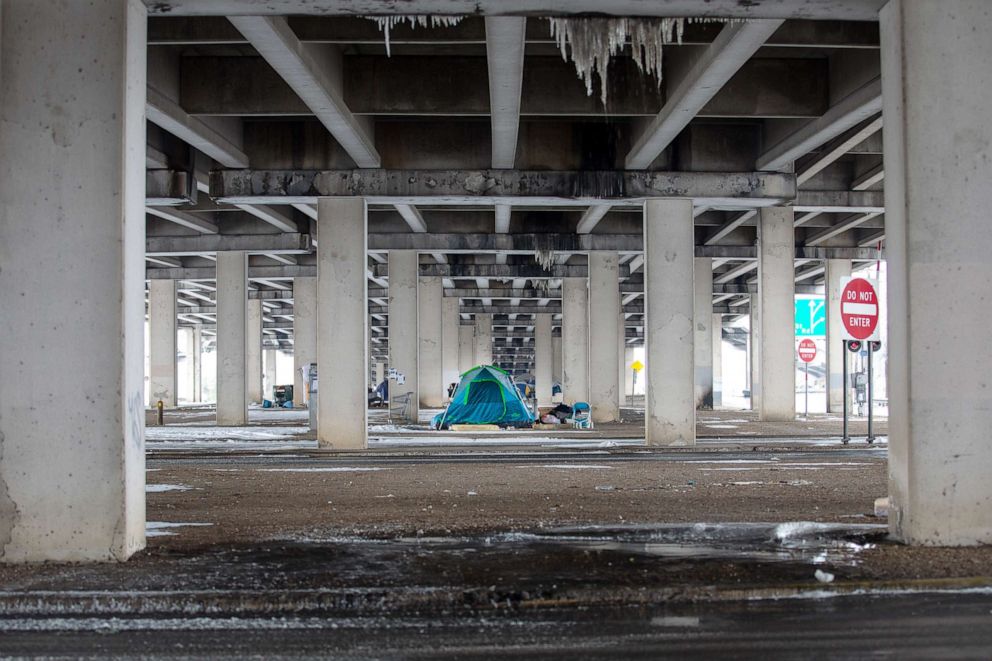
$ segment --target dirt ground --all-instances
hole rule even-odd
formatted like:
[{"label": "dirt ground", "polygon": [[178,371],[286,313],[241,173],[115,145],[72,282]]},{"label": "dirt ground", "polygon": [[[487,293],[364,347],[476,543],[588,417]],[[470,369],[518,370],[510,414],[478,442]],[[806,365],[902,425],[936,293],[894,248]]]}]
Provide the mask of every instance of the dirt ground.
[{"label": "dirt ground", "polygon": [[456,535],[580,524],[706,522],[857,521],[873,515],[874,499],[886,493],[886,462],[869,458],[755,460],[696,457],[689,462],[564,460],[542,463],[527,458],[496,463],[349,463],[347,457],[313,464],[237,465],[221,462],[185,466],[155,461],[148,482],[185,486],[190,490],[148,493],[148,521],[212,523],[208,526],[189,528],[174,536],[150,538],[149,546],[190,549],[203,545],[243,543],[264,539],[353,535],[371,536]]}]

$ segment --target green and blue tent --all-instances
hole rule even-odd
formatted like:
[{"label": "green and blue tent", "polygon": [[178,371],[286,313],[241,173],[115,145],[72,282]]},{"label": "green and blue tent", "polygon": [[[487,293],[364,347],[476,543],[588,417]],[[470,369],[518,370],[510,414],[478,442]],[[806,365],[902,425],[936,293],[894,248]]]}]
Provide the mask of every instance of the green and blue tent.
[{"label": "green and blue tent", "polygon": [[437,429],[445,429],[454,424],[492,424],[508,427],[530,427],[534,420],[534,415],[522,398],[509,373],[493,365],[480,365],[470,369],[461,375],[461,379],[446,410],[435,417],[433,426]]}]

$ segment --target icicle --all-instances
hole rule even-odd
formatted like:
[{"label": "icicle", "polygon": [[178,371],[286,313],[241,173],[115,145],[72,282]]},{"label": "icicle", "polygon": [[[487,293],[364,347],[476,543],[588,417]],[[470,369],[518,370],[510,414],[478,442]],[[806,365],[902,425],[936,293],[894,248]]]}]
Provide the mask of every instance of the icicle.
[{"label": "icicle", "polygon": [[593,88],[593,73],[598,74],[600,81],[600,99],[605,107],[607,100],[608,66],[611,59],[622,52],[629,39],[633,58],[640,71],[654,76],[659,87],[661,83],[663,48],[665,44],[682,43],[685,22],[727,22],[722,19],[694,18],[581,18],[550,18],[550,33],[557,44],[564,60],[572,59],[578,75],[585,83],[587,94],[591,96]]},{"label": "icicle", "polygon": [[465,17],[450,15],[427,16],[421,15],[393,15],[389,16],[378,16],[364,17],[376,22],[380,30],[384,35],[387,57],[391,57],[390,32],[391,28],[401,23],[409,23],[413,28],[419,27],[451,27],[456,25]]},{"label": "icicle", "polygon": [[535,249],[535,259],[540,266],[546,271],[551,271],[556,262],[556,258],[554,250],[540,249]]}]

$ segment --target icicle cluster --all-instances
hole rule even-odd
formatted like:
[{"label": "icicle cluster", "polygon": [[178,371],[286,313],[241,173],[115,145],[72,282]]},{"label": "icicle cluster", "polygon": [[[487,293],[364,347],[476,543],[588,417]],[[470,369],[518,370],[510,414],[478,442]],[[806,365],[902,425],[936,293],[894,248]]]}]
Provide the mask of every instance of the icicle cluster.
[{"label": "icicle cluster", "polygon": [[608,67],[611,58],[622,52],[628,40],[631,42],[633,59],[641,71],[654,76],[659,86],[662,78],[663,45],[675,43],[681,44],[685,22],[726,22],[721,19],[697,18],[550,18],[550,31],[558,46],[565,61],[572,60],[579,76],[585,83],[588,96],[593,94],[593,72],[597,73],[600,80],[600,98],[605,107],[607,101]]},{"label": "icicle cluster", "polygon": [[391,56],[390,49],[390,29],[400,23],[409,23],[413,28],[419,27],[451,27],[456,25],[462,20],[464,16],[444,15],[433,16],[417,15],[393,15],[389,16],[381,16],[365,17],[376,22],[380,30],[384,33],[387,56]]},{"label": "icicle cluster", "polygon": [[556,262],[555,250],[539,249],[535,249],[535,259],[540,266],[546,271],[551,271]]}]

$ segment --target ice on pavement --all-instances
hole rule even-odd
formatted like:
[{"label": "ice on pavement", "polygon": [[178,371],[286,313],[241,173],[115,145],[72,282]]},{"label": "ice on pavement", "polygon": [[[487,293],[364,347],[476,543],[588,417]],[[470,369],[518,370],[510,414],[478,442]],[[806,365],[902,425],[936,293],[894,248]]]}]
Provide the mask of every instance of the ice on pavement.
[{"label": "ice on pavement", "polygon": [[146,441],[160,441],[181,440],[186,441],[209,440],[264,440],[291,439],[298,435],[308,432],[308,427],[289,426],[285,427],[223,427],[156,426],[146,428]]},{"label": "ice on pavement", "polygon": [[598,465],[576,464],[545,464],[543,465],[536,464],[532,465],[519,465],[515,468],[532,469],[532,468],[551,469],[558,469],[567,470],[571,469],[584,470],[612,470],[614,466]]},{"label": "ice on pavement", "polygon": [[333,472],[370,472],[388,470],[393,470],[393,468],[383,467],[360,467],[336,466],[334,467],[310,467],[288,468],[264,468],[256,470],[264,472],[281,472],[304,473]]},{"label": "ice on pavement", "polygon": [[168,522],[148,521],[146,524],[146,537],[165,536],[171,536],[177,534],[168,530],[169,528],[192,527],[197,527],[212,526],[212,523],[187,522]]},{"label": "ice on pavement", "polygon": [[146,493],[158,493],[174,491],[186,491],[192,489],[192,487],[186,485],[166,484],[146,484],[145,489]]},{"label": "ice on pavement", "polygon": [[149,449],[162,450],[194,449],[229,450],[233,451],[249,449],[256,450],[270,450],[316,448],[316,441],[296,438],[300,434],[306,433],[309,428],[292,426],[280,427],[215,427],[163,426],[165,427],[147,427],[146,432],[146,444]]}]

